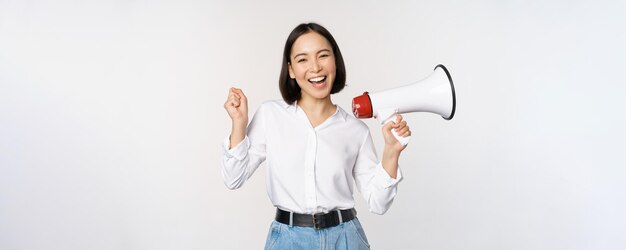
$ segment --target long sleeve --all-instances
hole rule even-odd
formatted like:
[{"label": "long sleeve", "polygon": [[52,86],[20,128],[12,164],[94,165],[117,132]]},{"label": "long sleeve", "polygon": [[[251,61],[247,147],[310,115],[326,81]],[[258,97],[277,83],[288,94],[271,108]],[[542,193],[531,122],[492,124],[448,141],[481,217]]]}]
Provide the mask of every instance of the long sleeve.
[{"label": "long sleeve", "polygon": [[246,136],[243,141],[233,148],[229,149],[230,140],[229,137],[225,138],[223,145],[223,153],[221,173],[225,184],[229,189],[236,189],[242,186],[252,175],[255,171],[266,158],[266,149],[265,118],[262,111],[263,105],[257,111],[247,128]]},{"label": "long sleeve", "polygon": [[291,212],[313,214],[354,207],[354,188],[365,198],[372,213],[383,214],[389,209],[396,194],[397,184],[402,177],[399,169],[396,180],[390,177],[379,162],[367,125],[339,107],[334,115],[318,126],[312,127],[306,113],[295,104],[288,104],[280,100],[265,102],[259,107],[247,128],[246,135],[241,143],[229,149],[229,137],[223,141],[223,156],[221,170],[225,185],[230,189],[236,189],[242,186],[264,161],[267,167],[265,182],[268,196],[274,206]]},{"label": "long sleeve", "polygon": [[390,207],[397,192],[397,185],[402,179],[402,174],[399,167],[396,179],[391,178],[382,166],[377,157],[370,133],[368,132],[366,137],[360,149],[353,169],[353,173],[357,188],[367,202],[370,212],[377,214],[384,214]]}]

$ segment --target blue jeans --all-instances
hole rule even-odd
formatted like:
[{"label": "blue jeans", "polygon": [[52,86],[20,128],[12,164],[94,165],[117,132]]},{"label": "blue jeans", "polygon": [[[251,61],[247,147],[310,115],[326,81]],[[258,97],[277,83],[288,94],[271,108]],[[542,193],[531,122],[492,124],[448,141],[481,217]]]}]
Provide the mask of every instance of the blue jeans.
[{"label": "blue jeans", "polygon": [[275,221],[272,222],[265,245],[265,250],[275,250],[292,249],[296,250],[305,249],[333,250],[356,249],[371,249],[360,223],[356,217],[352,220],[333,227],[317,230],[311,227],[305,227],[291,226]]}]

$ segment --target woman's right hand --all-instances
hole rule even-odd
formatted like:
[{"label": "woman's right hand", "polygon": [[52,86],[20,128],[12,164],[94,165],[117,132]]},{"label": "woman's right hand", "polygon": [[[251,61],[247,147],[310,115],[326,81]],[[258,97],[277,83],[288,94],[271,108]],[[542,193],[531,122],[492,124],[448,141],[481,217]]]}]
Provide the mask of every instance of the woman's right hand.
[{"label": "woman's right hand", "polygon": [[229,149],[234,147],[240,143],[245,137],[246,130],[248,121],[248,108],[247,99],[242,90],[234,87],[229,90],[228,98],[224,104],[224,107],[228,113],[232,120],[232,126],[230,138],[230,144]]},{"label": "woman's right hand", "polygon": [[237,88],[231,87],[229,91],[228,97],[225,103],[224,102],[224,107],[232,120],[233,124],[242,124],[247,125],[248,119],[248,108],[247,99],[242,90]]}]

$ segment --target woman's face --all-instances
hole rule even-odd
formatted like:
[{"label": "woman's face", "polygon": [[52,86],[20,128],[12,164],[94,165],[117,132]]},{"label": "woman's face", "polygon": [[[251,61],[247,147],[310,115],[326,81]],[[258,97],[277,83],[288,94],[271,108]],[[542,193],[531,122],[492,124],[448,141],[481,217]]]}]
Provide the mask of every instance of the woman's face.
[{"label": "woman's face", "polygon": [[290,58],[291,62],[289,66],[289,71],[290,77],[295,79],[301,89],[302,98],[324,99],[329,97],[335,77],[336,71],[335,58],[330,43],[321,35],[315,32],[309,32],[297,38],[292,47]]}]

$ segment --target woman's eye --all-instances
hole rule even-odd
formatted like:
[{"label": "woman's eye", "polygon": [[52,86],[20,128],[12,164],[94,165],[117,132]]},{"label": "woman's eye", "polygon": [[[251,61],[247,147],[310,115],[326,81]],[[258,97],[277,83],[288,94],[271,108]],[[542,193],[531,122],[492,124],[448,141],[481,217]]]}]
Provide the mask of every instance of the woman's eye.
[{"label": "woman's eye", "polygon": [[330,55],[324,54],[320,55],[321,58],[327,57]]},{"label": "woman's eye", "polygon": [[299,63],[301,63],[306,61],[306,59],[300,59],[296,61]]}]

